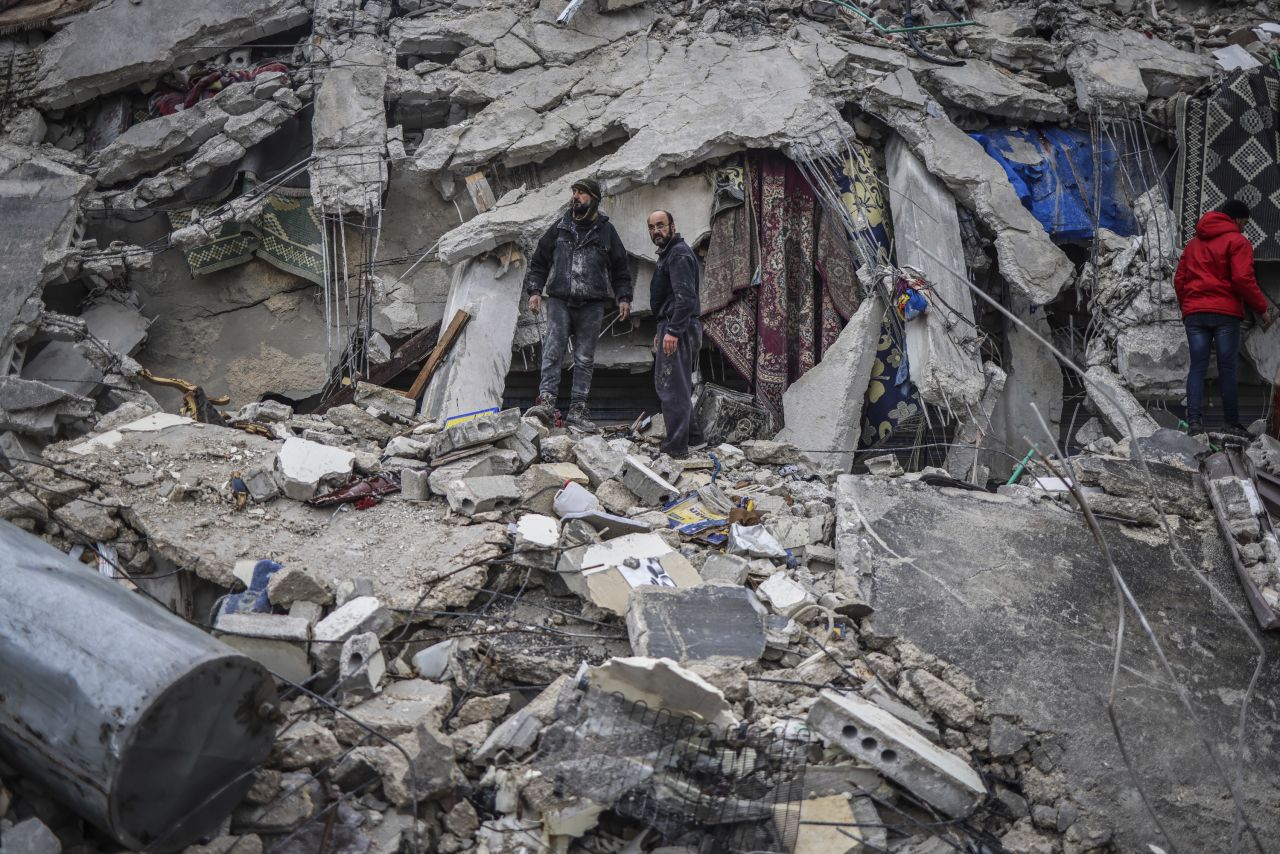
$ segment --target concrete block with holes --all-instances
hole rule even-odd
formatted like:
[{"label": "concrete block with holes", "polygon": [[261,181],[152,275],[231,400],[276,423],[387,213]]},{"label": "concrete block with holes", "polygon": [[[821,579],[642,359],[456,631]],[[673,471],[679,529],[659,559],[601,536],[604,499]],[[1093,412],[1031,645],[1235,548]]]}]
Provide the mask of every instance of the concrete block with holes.
[{"label": "concrete block with holes", "polygon": [[450,483],[446,489],[446,496],[451,509],[468,517],[493,510],[503,511],[514,509],[519,503],[523,494],[510,474],[493,476],[471,477]]},{"label": "concrete block with holes", "polygon": [[978,773],[960,757],[933,744],[922,735],[885,710],[856,695],[844,695],[824,690],[808,715],[808,725],[826,740],[876,768],[880,773],[934,807],[952,817],[967,817],[986,797],[987,793]]}]

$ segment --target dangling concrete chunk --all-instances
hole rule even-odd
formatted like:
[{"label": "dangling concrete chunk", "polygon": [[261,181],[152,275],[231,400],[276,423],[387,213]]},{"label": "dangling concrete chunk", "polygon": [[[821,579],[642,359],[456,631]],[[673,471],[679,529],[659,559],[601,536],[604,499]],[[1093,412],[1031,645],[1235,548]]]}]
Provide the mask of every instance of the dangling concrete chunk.
[{"label": "dangling concrete chunk", "polygon": [[979,775],[959,757],[931,743],[919,733],[886,711],[856,695],[842,695],[832,691],[823,691],[808,716],[808,725],[826,740],[879,770],[882,774],[949,816],[960,818],[969,815],[986,797],[986,790]]}]

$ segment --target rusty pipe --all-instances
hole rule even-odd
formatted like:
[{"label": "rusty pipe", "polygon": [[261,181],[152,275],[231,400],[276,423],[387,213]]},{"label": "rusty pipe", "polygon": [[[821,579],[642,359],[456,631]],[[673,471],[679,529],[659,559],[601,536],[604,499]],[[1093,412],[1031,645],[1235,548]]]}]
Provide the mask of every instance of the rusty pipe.
[{"label": "rusty pipe", "polygon": [[0,589],[6,599],[0,609],[0,755],[79,814],[131,849],[164,852],[180,849],[215,829],[251,786],[254,770],[267,757],[273,740],[274,682],[262,666],[150,601],[91,570],[8,522],[0,522]]}]

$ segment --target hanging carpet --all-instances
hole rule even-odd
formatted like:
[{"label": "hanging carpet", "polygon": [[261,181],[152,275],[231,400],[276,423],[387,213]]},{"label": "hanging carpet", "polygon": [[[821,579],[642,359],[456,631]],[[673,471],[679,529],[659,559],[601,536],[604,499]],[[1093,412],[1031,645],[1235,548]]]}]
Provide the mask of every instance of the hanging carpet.
[{"label": "hanging carpet", "polygon": [[1254,245],[1256,260],[1280,261],[1280,129],[1276,120],[1280,105],[1280,72],[1267,65],[1255,69],[1231,71],[1216,91],[1205,97],[1182,97],[1177,106],[1177,128],[1179,147],[1174,206],[1183,243],[1191,238],[1199,217],[1234,198],[1250,206],[1252,215],[1245,233]]}]

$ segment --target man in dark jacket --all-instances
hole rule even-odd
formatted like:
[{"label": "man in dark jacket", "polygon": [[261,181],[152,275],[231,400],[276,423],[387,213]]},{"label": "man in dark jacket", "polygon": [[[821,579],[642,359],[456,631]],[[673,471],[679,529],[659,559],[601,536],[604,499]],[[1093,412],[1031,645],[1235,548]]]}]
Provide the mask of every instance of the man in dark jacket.
[{"label": "man in dark jacket", "polygon": [[701,430],[692,416],[692,377],[701,345],[702,328],[700,321],[699,272],[698,262],[689,246],[674,229],[674,220],[668,211],[654,211],[647,220],[650,238],[658,249],[658,258],[650,286],[652,311],[657,321],[657,333],[654,340],[655,360],[655,387],[660,400],[665,423],[666,437],[660,448],[663,452],[676,459],[688,457],[690,444],[702,444]]},{"label": "man in dark jacket", "polygon": [[1205,385],[1211,347],[1216,350],[1220,389],[1227,432],[1248,435],[1239,422],[1237,370],[1241,323],[1246,306],[1261,317],[1263,328],[1269,328],[1275,319],[1255,278],[1252,244],[1242,233],[1249,220],[1250,211],[1244,203],[1233,199],[1217,211],[1206,213],[1198,222],[1195,235],[1185,247],[1174,278],[1175,291],[1179,301],[1189,342],[1190,362],[1187,386],[1187,419],[1190,434],[1204,433],[1203,412]]},{"label": "man in dark jacket", "polygon": [[563,357],[568,343],[572,338],[574,362],[570,404],[564,423],[589,431],[596,427],[588,418],[587,402],[594,364],[594,353],[606,306],[616,300],[621,321],[629,317],[633,288],[627,253],[614,227],[598,209],[601,193],[598,182],[585,178],[572,184],[570,209],[543,235],[529,264],[524,287],[530,295],[529,308],[537,313],[545,289],[548,326],[542,344],[541,378],[537,400],[526,413],[553,425]]}]

